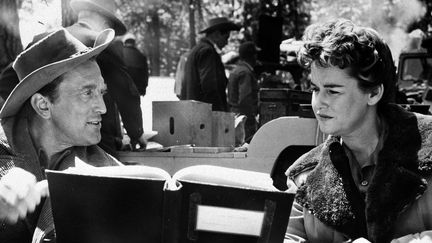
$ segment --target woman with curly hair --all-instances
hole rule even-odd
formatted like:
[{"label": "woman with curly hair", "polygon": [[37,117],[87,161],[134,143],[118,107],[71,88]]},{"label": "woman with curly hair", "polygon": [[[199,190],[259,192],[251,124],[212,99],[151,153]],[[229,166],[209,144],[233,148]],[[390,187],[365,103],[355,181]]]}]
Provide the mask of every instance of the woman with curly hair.
[{"label": "woman with curly hair", "polygon": [[363,238],[363,242],[408,242],[432,237],[432,187],[427,185],[432,179],[432,117],[410,112],[392,103],[395,89],[396,73],[390,49],[374,29],[354,25],[351,21],[341,19],[333,21],[309,26],[303,36],[304,43],[298,53],[298,62],[311,70],[312,106],[322,132],[329,135],[325,142],[300,157],[287,171],[288,184],[297,186],[297,191],[287,231],[285,242],[349,242]]}]

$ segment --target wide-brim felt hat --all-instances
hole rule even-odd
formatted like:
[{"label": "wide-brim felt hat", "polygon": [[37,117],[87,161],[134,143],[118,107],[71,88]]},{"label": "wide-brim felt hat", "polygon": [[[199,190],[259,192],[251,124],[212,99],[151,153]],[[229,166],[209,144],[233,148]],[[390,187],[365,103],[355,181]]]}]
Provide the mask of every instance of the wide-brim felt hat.
[{"label": "wide-brim felt hat", "polygon": [[236,31],[240,30],[240,27],[236,24],[225,17],[216,17],[218,18],[213,18],[208,21],[207,24],[206,28],[205,28],[198,33],[206,33],[211,32],[215,30],[230,30],[228,31],[236,30]]},{"label": "wide-brim felt hat", "polygon": [[74,37],[66,29],[62,28],[43,38],[21,53],[13,63],[13,67],[17,74],[19,82],[9,95],[0,111],[0,118],[12,116],[18,113],[24,102],[46,85],[53,81],[60,76],[102,52],[109,44],[113,39],[115,34],[113,29],[107,29],[99,33],[95,40],[93,47],[88,47]]},{"label": "wide-brim felt hat", "polygon": [[113,27],[117,35],[123,35],[126,33],[127,29],[123,22],[115,15],[116,6],[114,0],[72,0],[70,3],[71,8],[77,13],[82,10],[90,10],[98,12],[107,17],[112,21],[114,25]]}]

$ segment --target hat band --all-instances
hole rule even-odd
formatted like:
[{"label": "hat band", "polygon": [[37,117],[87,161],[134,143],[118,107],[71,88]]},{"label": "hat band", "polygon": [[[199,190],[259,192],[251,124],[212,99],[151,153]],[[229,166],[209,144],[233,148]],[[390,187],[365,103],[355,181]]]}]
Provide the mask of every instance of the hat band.
[{"label": "hat band", "polygon": [[70,58],[72,58],[86,53],[92,50],[94,48],[88,47],[87,48],[80,51],[76,53],[71,55]]}]

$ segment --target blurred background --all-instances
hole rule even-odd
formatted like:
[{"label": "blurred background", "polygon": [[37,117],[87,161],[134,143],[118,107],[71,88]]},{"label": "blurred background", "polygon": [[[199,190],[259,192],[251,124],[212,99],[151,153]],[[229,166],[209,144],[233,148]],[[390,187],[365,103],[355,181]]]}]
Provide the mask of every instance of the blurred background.
[{"label": "blurred background", "polygon": [[[142,97],[142,107],[144,119],[144,129],[151,130],[151,100],[178,100],[173,91],[175,73],[180,56],[196,44],[202,36],[198,32],[204,28],[206,19],[218,16],[226,16],[242,27],[240,31],[231,33],[228,45],[221,52],[228,73],[241,41],[254,41],[261,49],[258,57],[260,64],[256,68],[261,88],[290,88],[304,90],[308,90],[307,75],[297,64],[295,58],[295,46],[307,25],[338,17],[347,18],[358,24],[372,27],[379,31],[389,44],[392,50],[396,67],[401,51],[412,43],[412,32],[416,30],[421,31],[426,37],[432,33],[432,1],[426,0],[263,0],[223,0],[219,1],[201,0],[117,0],[117,14],[127,26],[129,32],[135,36],[138,49],[147,56],[150,77],[146,95]],[[0,70],[11,63],[32,39],[34,35],[48,31],[58,27],[71,25],[77,19],[69,5],[70,0],[0,0]]]}]

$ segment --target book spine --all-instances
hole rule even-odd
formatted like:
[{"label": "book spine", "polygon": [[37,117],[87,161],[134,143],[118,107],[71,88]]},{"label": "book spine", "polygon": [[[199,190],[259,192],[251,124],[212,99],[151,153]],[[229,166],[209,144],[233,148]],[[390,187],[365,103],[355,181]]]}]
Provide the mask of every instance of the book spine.
[{"label": "book spine", "polygon": [[179,237],[180,239],[180,225],[181,199],[181,190],[171,191],[165,190],[164,196],[162,222],[162,243],[176,243],[180,242]]}]

